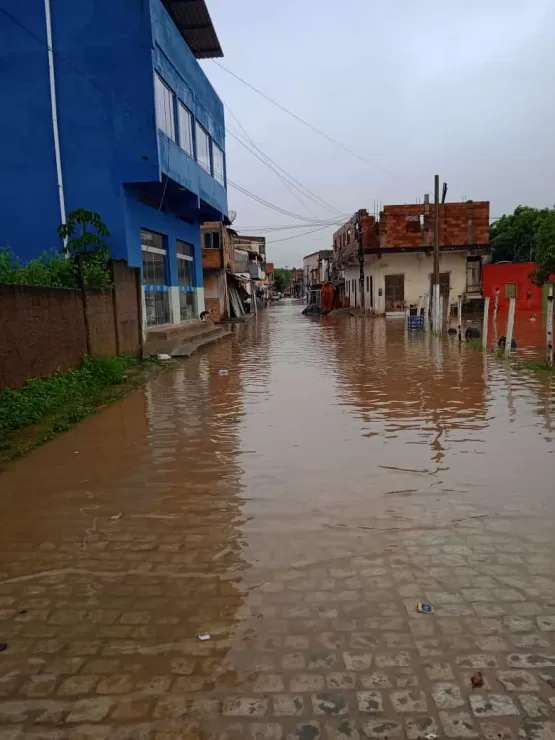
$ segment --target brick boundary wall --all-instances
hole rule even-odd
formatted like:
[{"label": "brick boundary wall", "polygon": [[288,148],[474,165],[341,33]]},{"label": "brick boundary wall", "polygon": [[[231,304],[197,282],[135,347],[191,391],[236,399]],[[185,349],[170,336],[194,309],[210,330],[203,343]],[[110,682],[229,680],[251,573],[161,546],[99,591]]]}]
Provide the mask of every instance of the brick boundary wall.
[{"label": "brick boundary wall", "polygon": [[[140,355],[142,351],[142,333],[140,287],[140,271],[119,260],[113,262],[114,289],[88,289],[84,294],[79,290],[7,284],[0,284],[0,389],[21,387],[31,378],[44,377],[79,366],[90,345],[90,354],[109,355],[120,353]],[[89,329],[89,337],[87,342],[86,322]],[[85,309],[88,319],[85,323]]]}]

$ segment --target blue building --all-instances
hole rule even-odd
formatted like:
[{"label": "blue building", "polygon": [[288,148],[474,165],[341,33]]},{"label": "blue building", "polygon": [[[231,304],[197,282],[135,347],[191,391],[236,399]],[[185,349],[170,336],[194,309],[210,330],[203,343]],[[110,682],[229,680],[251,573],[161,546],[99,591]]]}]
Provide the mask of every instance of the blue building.
[{"label": "blue building", "polygon": [[81,207],[98,212],[110,230],[112,254],[142,268],[146,321],[148,325],[175,322],[196,316],[204,309],[199,225],[205,221],[221,221],[227,212],[223,105],[196,59],[223,55],[204,0],[3,0],[0,15],[0,98],[3,112],[0,118],[0,246],[9,246],[23,261],[61,246],[55,230],[71,210]]}]

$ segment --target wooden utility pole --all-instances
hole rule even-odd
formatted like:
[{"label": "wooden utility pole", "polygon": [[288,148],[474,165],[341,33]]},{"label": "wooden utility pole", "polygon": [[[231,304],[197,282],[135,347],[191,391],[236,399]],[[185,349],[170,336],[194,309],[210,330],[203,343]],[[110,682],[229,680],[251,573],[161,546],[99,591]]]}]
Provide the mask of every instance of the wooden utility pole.
[{"label": "wooden utility pole", "polygon": [[442,325],[442,320],[440,314],[440,289],[439,240],[440,236],[439,223],[440,185],[439,175],[435,175],[434,190],[434,232],[433,273],[432,288],[433,294],[432,298],[433,316],[433,329],[435,333],[440,333]]},{"label": "wooden utility pole", "polygon": [[361,217],[360,210],[357,214],[355,227],[355,231],[358,237],[358,250],[359,272],[360,294],[360,305],[362,314],[365,315],[366,304],[365,295],[365,282],[364,259],[364,250]]}]

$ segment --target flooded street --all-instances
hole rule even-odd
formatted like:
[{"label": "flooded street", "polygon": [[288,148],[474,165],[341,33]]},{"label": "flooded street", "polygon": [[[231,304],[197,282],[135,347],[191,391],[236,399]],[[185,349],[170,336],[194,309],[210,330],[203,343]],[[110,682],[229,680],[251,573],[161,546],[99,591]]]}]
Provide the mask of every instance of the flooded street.
[{"label": "flooded street", "polygon": [[[77,738],[315,740],[475,738],[553,740],[555,736],[555,385],[552,377],[519,371],[454,340],[406,334],[403,321],[303,318],[300,304],[285,302],[271,307],[230,339],[208,348],[0,473],[2,524],[0,567],[0,641],[8,645],[0,655],[0,740]],[[418,614],[417,602],[431,603],[434,614]],[[484,683],[472,689],[471,677],[479,671]]]}]

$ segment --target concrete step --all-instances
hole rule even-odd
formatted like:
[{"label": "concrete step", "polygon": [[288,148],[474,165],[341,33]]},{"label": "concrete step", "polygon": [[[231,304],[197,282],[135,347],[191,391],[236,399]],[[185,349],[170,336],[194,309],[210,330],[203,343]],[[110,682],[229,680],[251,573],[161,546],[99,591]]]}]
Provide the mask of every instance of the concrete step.
[{"label": "concrete step", "polygon": [[167,324],[152,327],[147,330],[147,338],[157,341],[160,340],[166,340],[178,337],[182,337],[195,336],[210,332],[216,325],[212,322],[203,322],[197,319],[179,322],[178,324]]},{"label": "concrete step", "polygon": [[216,327],[216,331],[198,337],[180,344],[173,349],[169,354],[173,357],[178,358],[189,357],[200,348],[214,342],[218,341],[232,334],[229,327]]},{"label": "concrete step", "polygon": [[184,344],[206,338],[214,337],[218,338],[222,328],[212,323],[197,322],[193,325],[183,326],[182,324],[176,325],[175,329],[168,327],[162,327],[160,331],[156,328],[148,330],[145,345],[145,350],[146,354],[157,354],[162,353],[171,355],[176,348]]}]

